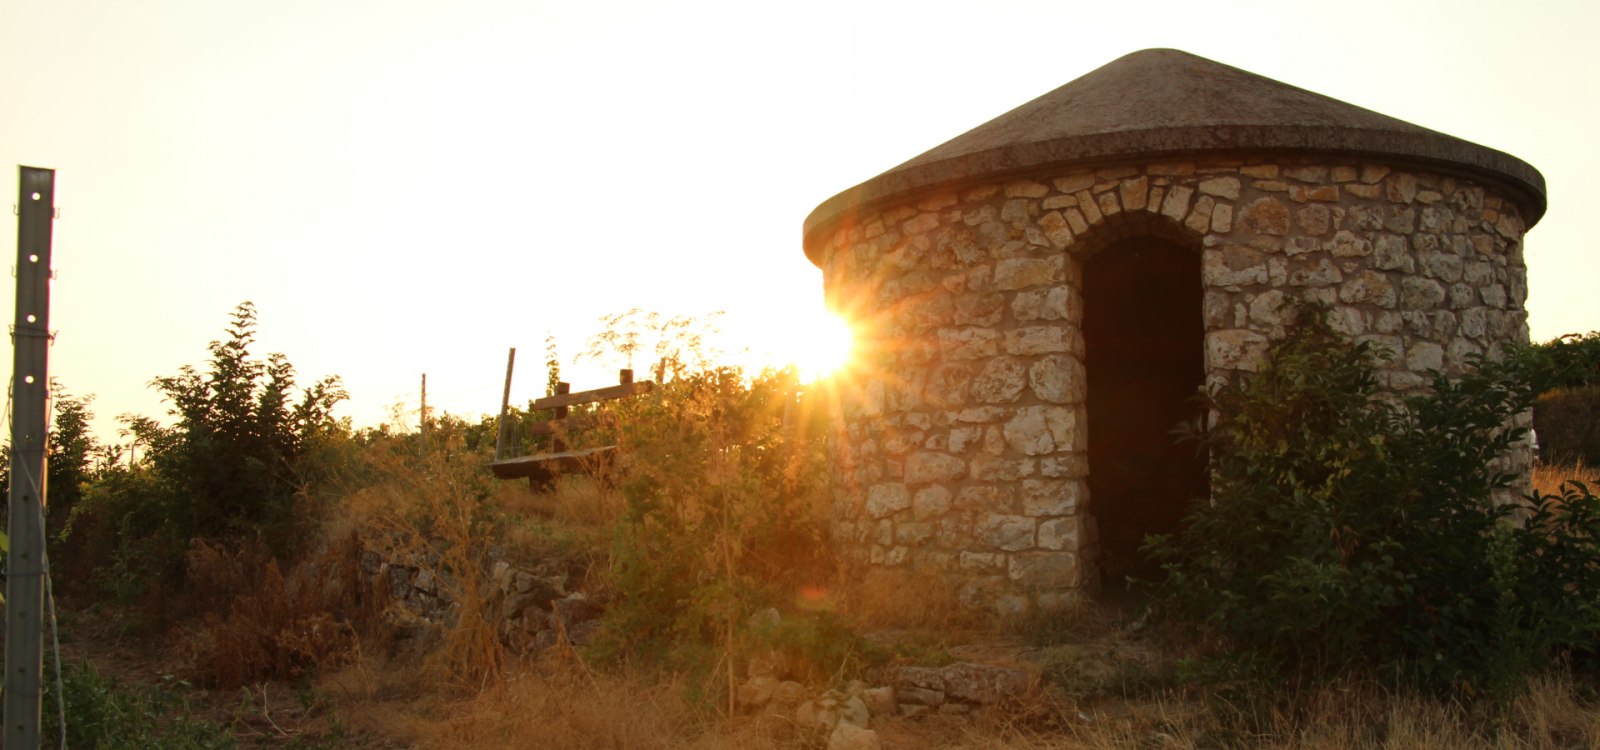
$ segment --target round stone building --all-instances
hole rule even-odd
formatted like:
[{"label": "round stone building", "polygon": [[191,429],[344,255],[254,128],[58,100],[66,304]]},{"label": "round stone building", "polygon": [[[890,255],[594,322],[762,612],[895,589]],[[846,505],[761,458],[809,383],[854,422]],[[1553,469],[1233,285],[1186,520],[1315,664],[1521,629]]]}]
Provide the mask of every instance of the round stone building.
[{"label": "round stone building", "polygon": [[1148,49],[1125,56],[828,200],[804,222],[804,251],[823,270],[827,301],[859,327],[858,363],[834,454],[835,543],[858,575],[926,575],[949,581],[964,604],[1006,614],[1061,607],[1138,567],[1142,535],[1173,530],[1187,503],[1209,493],[1204,459],[1168,432],[1193,414],[1196,389],[1253,368],[1284,327],[1287,299],[1310,299],[1331,307],[1334,325],[1356,339],[1377,341],[1393,353],[1381,376],[1397,392],[1421,387],[1431,371],[1459,373],[1471,357],[1527,340],[1523,235],[1545,212],[1544,180],[1533,167],[1509,155],[1183,52]]}]

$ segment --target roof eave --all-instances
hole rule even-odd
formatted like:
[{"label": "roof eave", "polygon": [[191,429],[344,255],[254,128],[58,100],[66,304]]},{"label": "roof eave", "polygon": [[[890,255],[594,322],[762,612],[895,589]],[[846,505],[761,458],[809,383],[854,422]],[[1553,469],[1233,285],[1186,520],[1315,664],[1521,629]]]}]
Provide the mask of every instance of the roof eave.
[{"label": "roof eave", "polygon": [[826,236],[850,216],[870,212],[936,189],[957,189],[971,184],[1078,167],[1100,166],[1120,162],[1232,155],[1299,154],[1340,157],[1428,167],[1437,171],[1464,175],[1500,185],[1519,206],[1529,229],[1541,219],[1547,207],[1544,178],[1536,169],[1514,156],[1467,141],[1424,130],[1408,131],[1363,129],[1346,126],[1300,126],[1227,124],[1128,130],[1014,144],[925,163],[913,161],[838,194],[819,205],[803,223],[803,243],[808,259],[820,266],[820,247]]}]

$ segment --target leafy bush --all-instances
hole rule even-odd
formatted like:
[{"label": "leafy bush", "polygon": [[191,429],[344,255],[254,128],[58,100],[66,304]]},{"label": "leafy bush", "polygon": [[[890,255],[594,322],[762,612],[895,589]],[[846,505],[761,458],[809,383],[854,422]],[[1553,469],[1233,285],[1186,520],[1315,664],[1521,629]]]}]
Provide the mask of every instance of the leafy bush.
[{"label": "leafy bush", "polygon": [[1546,373],[1549,381],[1543,385],[1547,388],[1578,388],[1588,386],[1600,386],[1600,332],[1591,332],[1585,335],[1567,334],[1546,342],[1526,347],[1521,355],[1536,362],[1539,369]]},{"label": "leafy bush", "polygon": [[63,533],[77,545],[73,552],[93,566],[102,581],[121,596],[136,596],[154,586],[174,586],[182,578],[184,559],[192,539],[259,540],[280,556],[311,536],[294,510],[302,489],[319,473],[314,458],[321,443],[348,439],[345,425],[332,417],[331,409],[346,396],[335,377],[314,383],[292,402],[296,373],[283,354],[270,354],[265,363],[250,356],[256,322],[254,306],[245,301],[234,310],[226,339],[209,344],[211,356],[205,373],[185,365],[176,376],[156,378],[153,383],[169,400],[175,423],[167,427],[147,417],[124,417],[125,428],[142,454],[127,464],[114,466],[86,490]]},{"label": "leafy bush", "polygon": [[1600,465],[1600,332],[1591,332],[1586,335],[1570,334],[1525,348],[1521,356],[1534,362],[1547,374],[1546,390],[1534,405],[1534,424],[1541,447],[1541,457],[1548,462],[1564,463],[1582,461],[1592,465]]},{"label": "leafy bush", "polygon": [[[53,427],[48,435],[46,500],[47,504],[47,527],[57,527],[63,525],[82,497],[85,485],[99,475],[94,459],[101,449],[88,428],[94,414],[88,408],[94,396],[73,397],[57,382],[52,382]],[[9,488],[9,466],[7,472],[6,492]]]},{"label": "leafy bush", "polygon": [[1381,669],[1424,688],[1504,695],[1522,684],[1524,677],[1565,654],[1593,652],[1600,623],[1600,589],[1592,585],[1600,565],[1600,502],[1583,487],[1570,487],[1566,497],[1541,499],[1521,523],[1517,505],[1495,502],[1513,483],[1498,459],[1524,435],[1510,426],[1539,392],[1537,363],[1522,357],[1503,363],[1479,361],[1476,371],[1457,380],[1435,377],[1430,394],[1400,399],[1381,393],[1373,370],[1378,353],[1366,344],[1351,344],[1332,330],[1320,314],[1307,312],[1255,375],[1239,377],[1207,398],[1216,423],[1198,436],[1212,457],[1212,502],[1195,504],[1177,537],[1152,539],[1150,550],[1165,563],[1168,579],[1157,589],[1160,608],[1181,621],[1202,625],[1236,647],[1239,659],[1283,676],[1324,677],[1356,669]]},{"label": "leafy bush", "polygon": [[234,310],[227,340],[210,343],[209,371],[203,374],[186,365],[177,376],[159,377],[152,382],[171,403],[177,422],[171,429],[142,423],[143,439],[152,446],[146,458],[160,476],[189,498],[186,520],[194,535],[205,537],[264,536],[275,549],[285,545],[294,495],[302,483],[300,459],[308,443],[321,433],[338,428],[330,410],[346,396],[336,377],[322,380],[305,389],[298,403],[291,403],[296,373],[283,354],[270,354],[265,363],[250,357],[256,323],[254,306],[245,301]]},{"label": "leafy bush", "polygon": [[612,578],[619,600],[607,615],[608,638],[600,651],[617,656],[626,654],[675,663],[707,676],[723,656],[737,652],[748,614],[794,595],[803,584],[827,580],[833,575],[825,551],[825,459],[817,416],[784,424],[785,402],[798,389],[794,372],[767,373],[747,383],[742,372],[727,368],[683,374],[645,396],[617,403],[618,457],[615,475],[628,505],[613,548]]},{"label": "leafy bush", "polygon": [[1540,458],[1547,463],[1566,464],[1582,462],[1592,466],[1600,466],[1600,384],[1582,387],[1553,389],[1542,394],[1534,404],[1533,419],[1540,446]]},{"label": "leafy bush", "polygon": [[47,746],[63,734],[59,716],[65,711],[65,747],[140,750],[157,747],[179,750],[221,750],[238,747],[238,742],[226,728],[214,722],[194,717],[184,696],[188,684],[167,676],[161,684],[146,688],[121,685],[113,678],[104,677],[88,663],[67,663],[62,667],[62,691],[57,695],[54,680],[45,680],[41,732]]},{"label": "leafy bush", "polygon": [[[94,396],[72,396],[58,381],[51,379],[52,426],[47,435],[47,452],[45,492],[45,524],[49,558],[58,561],[63,557],[59,550],[59,535],[48,532],[65,526],[73,510],[80,502],[89,483],[101,475],[106,467],[97,465],[97,459],[105,455],[105,448],[96,441],[88,428],[94,414],[88,408]],[[0,463],[0,496],[9,497],[11,466],[8,460]],[[0,554],[5,552],[4,545],[0,545]],[[9,438],[5,442],[9,456]],[[2,519],[1,526],[10,519]]]}]

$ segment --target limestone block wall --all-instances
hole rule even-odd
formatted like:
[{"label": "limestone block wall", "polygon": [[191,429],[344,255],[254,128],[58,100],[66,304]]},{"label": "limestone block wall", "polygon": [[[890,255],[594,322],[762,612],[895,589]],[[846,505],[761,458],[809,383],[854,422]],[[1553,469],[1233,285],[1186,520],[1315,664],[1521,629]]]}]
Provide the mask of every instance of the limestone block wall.
[{"label": "limestone block wall", "polygon": [[835,448],[835,542],[858,571],[914,571],[947,576],[965,604],[1005,613],[1058,608],[1095,587],[1097,535],[1086,448],[1095,430],[1086,420],[1083,261],[1121,238],[1150,234],[1201,254],[1205,376],[1213,381],[1253,367],[1271,340],[1283,332],[1283,302],[1293,296],[1331,305],[1336,326],[1356,339],[1377,341],[1395,354],[1382,371],[1388,385],[1401,392],[1424,385],[1429,370],[1458,373],[1471,356],[1526,341],[1526,274],[1520,245],[1525,228],[1519,209],[1488,184],[1401,166],[1343,160],[1288,157],[1234,160],[1163,161],[1103,167],[922,193],[909,201],[860,213],[825,234],[819,255],[830,306],[850,314],[861,328],[859,387],[844,399],[845,428]]}]

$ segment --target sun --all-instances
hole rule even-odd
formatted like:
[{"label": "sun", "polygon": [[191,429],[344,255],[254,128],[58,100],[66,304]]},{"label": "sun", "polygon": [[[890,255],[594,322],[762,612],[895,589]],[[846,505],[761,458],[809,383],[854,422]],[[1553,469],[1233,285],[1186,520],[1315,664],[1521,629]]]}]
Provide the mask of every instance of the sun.
[{"label": "sun", "polygon": [[845,319],[823,309],[811,315],[794,318],[786,333],[787,341],[775,342],[799,370],[804,380],[813,381],[828,377],[849,363],[855,348],[855,331]]}]

